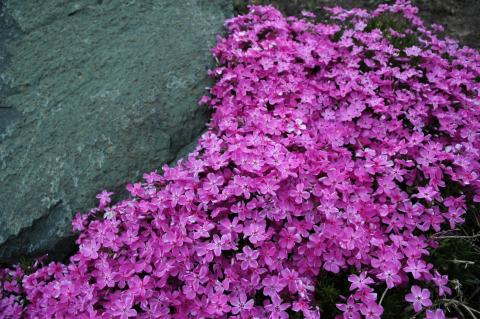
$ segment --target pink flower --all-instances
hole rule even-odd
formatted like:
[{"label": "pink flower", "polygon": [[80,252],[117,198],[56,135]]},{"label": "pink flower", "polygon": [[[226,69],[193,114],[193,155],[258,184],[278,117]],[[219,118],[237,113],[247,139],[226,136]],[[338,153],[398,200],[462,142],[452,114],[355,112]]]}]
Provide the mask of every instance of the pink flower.
[{"label": "pink flower", "polygon": [[438,293],[439,296],[442,296],[451,294],[451,289],[447,286],[448,282],[448,276],[446,275],[442,275],[437,271],[435,269],[433,279],[433,281],[438,288],[439,292]]},{"label": "pink flower", "polygon": [[246,227],[244,228],[243,233],[247,236],[249,237],[249,241],[253,244],[256,244],[262,241],[266,238],[265,235],[265,225],[262,223],[251,223]]},{"label": "pink flower", "polygon": [[443,311],[441,309],[437,309],[435,310],[427,310],[426,313],[426,318],[429,319],[445,319],[445,315]]},{"label": "pink flower", "polygon": [[345,263],[343,258],[339,252],[333,254],[329,254],[325,256],[325,261],[323,267],[324,269],[333,273],[337,273],[340,271],[340,267],[342,267]]},{"label": "pink flower", "polygon": [[416,196],[417,198],[421,198],[426,200],[430,202],[431,201],[436,197],[438,193],[434,188],[430,186],[425,186],[427,187],[418,187],[418,193]]},{"label": "pink flower", "polygon": [[361,318],[359,313],[360,309],[360,304],[355,303],[354,298],[350,296],[347,300],[346,304],[336,304],[337,308],[342,311],[345,318],[357,319]]},{"label": "pink flower", "polygon": [[277,295],[276,294],[271,297],[271,303],[266,305],[265,308],[266,311],[270,313],[269,318],[274,319],[288,319],[289,317],[288,313],[284,310],[289,309],[290,305],[286,303],[282,303],[282,302],[281,298]]},{"label": "pink flower", "polygon": [[374,302],[369,302],[361,305],[360,308],[361,313],[365,316],[366,319],[379,319],[383,313],[384,310],[382,306],[379,305]]},{"label": "pink flower", "polygon": [[216,234],[213,236],[213,240],[208,246],[209,249],[214,251],[215,256],[220,256],[222,252],[222,250],[226,250],[230,249],[231,245],[231,238],[230,234],[222,235],[221,238],[217,235]]},{"label": "pink flower", "polygon": [[373,284],[375,282],[369,277],[367,277],[367,272],[361,272],[359,276],[355,275],[350,275],[348,278],[348,282],[349,280],[352,284],[350,286],[350,290],[361,289],[366,288],[369,284]]},{"label": "pink flower", "polygon": [[295,121],[290,124],[287,128],[287,132],[294,133],[298,135],[302,133],[303,130],[306,130],[307,126],[303,123],[302,119],[297,118]]},{"label": "pink flower", "polygon": [[287,227],[286,229],[282,229],[280,233],[280,235],[279,246],[288,250],[290,250],[294,247],[296,243],[300,243],[302,239],[299,233],[297,232],[295,227]]},{"label": "pink flower", "polygon": [[236,217],[231,220],[227,218],[221,219],[219,227],[221,228],[222,232],[229,233],[241,233],[243,230],[243,224],[239,223],[239,221],[237,217]]},{"label": "pink flower", "polygon": [[82,231],[85,229],[85,225],[87,224],[88,215],[79,213],[77,213],[72,221],[73,230],[76,231]]},{"label": "pink flower", "polygon": [[237,259],[242,261],[241,264],[241,268],[244,270],[250,268],[254,268],[258,267],[258,262],[255,260],[257,259],[259,255],[259,251],[255,250],[253,250],[248,246],[247,246],[243,248],[243,253],[237,255]]},{"label": "pink flower", "polygon": [[121,319],[124,319],[137,316],[137,311],[134,309],[132,309],[133,305],[133,298],[130,294],[126,293],[120,294],[120,298],[115,300],[112,305],[110,312],[112,315],[117,317]]},{"label": "pink flower", "polygon": [[284,281],[284,283],[288,288],[291,293],[294,293],[298,291],[298,284],[300,281],[298,277],[298,274],[295,270],[291,270],[287,268],[282,270],[281,275],[281,276]]},{"label": "pink flower", "polygon": [[141,298],[145,298],[149,297],[152,293],[152,291],[151,291],[154,287],[154,283],[151,276],[147,275],[145,277],[141,278],[137,276],[133,276],[128,282],[129,288],[132,293]]},{"label": "pink flower", "polygon": [[98,251],[100,247],[100,245],[96,242],[94,240],[90,240],[90,241],[84,243],[80,245],[80,253],[86,258],[94,259],[98,258]]},{"label": "pink flower", "polygon": [[247,298],[246,294],[242,292],[238,295],[230,298],[230,303],[233,307],[232,308],[232,313],[235,314],[241,314],[253,308],[254,303],[253,299],[247,300]]},{"label": "pink flower", "polygon": [[147,173],[143,174],[143,178],[145,179],[148,184],[153,184],[158,182],[162,180],[162,178],[158,173],[156,170],[150,173]]},{"label": "pink flower", "polygon": [[305,200],[311,197],[309,192],[304,190],[304,185],[303,183],[299,183],[298,185],[297,183],[295,190],[290,191],[289,195],[294,198],[295,202],[298,204],[300,204]]},{"label": "pink flower", "polygon": [[429,307],[433,304],[432,303],[430,299],[430,291],[427,289],[423,289],[418,286],[415,285],[411,287],[411,293],[410,293],[405,296],[405,300],[409,302],[413,303],[413,307],[416,312],[420,312],[421,311],[423,307]]},{"label": "pink flower", "polygon": [[228,296],[220,292],[216,293],[211,293],[208,297],[209,302],[206,308],[207,313],[215,317],[221,316],[225,313],[228,313],[231,309],[231,308],[228,304]]},{"label": "pink flower", "polygon": [[237,196],[239,196],[243,195],[246,199],[250,199],[250,185],[249,185],[251,182],[250,178],[242,176],[234,176],[233,181],[231,185],[232,192]]},{"label": "pink flower", "polygon": [[427,272],[426,263],[421,260],[415,260],[409,259],[407,263],[407,266],[403,268],[405,272],[410,272],[415,279],[420,279],[423,274]]},{"label": "pink flower", "polygon": [[412,46],[412,47],[407,48],[404,50],[407,56],[417,56],[421,53],[421,49],[416,46]]},{"label": "pink flower", "polygon": [[267,179],[266,177],[261,183],[259,189],[260,187],[260,192],[263,194],[269,194],[273,196],[276,196],[276,192],[279,188],[279,185],[278,185],[276,180],[273,180],[269,178]]},{"label": "pink flower", "polygon": [[398,275],[398,267],[393,264],[389,263],[387,263],[382,271],[382,272],[377,275],[378,278],[383,280],[386,282],[387,288],[391,289],[392,288],[396,285],[402,282],[402,278]]},{"label": "pink flower", "polygon": [[101,209],[105,208],[107,205],[111,203],[111,195],[113,195],[113,192],[109,192],[105,190],[103,190],[100,194],[96,195],[96,198],[99,199],[99,206],[97,206]]},{"label": "pink flower", "polygon": [[215,228],[215,225],[213,223],[206,222],[195,226],[195,231],[193,234],[193,238],[196,239],[204,237],[210,237],[210,231]]},{"label": "pink flower", "polygon": [[262,284],[264,287],[263,291],[264,295],[272,297],[282,291],[285,286],[285,283],[277,276],[270,276],[263,279]]},{"label": "pink flower", "polygon": [[207,176],[207,180],[204,184],[203,189],[213,194],[218,194],[219,192],[219,186],[221,186],[224,182],[224,178],[221,176],[216,175],[210,172]]}]

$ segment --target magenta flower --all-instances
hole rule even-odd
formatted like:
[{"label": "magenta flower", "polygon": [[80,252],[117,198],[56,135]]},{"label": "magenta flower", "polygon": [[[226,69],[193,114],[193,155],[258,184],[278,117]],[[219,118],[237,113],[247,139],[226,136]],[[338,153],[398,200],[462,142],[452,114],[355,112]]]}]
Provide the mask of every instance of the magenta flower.
[{"label": "magenta flower", "polygon": [[294,133],[298,135],[302,133],[303,130],[306,130],[307,126],[303,123],[302,119],[297,118],[295,121],[290,124],[287,128],[287,132],[292,133]]},{"label": "magenta flower", "polygon": [[112,315],[121,319],[126,319],[132,317],[136,317],[138,312],[134,309],[132,309],[133,305],[133,297],[129,294],[125,293],[120,295],[120,298],[114,301],[110,310],[110,312]]},{"label": "magenta flower", "polygon": [[414,278],[417,279],[421,278],[422,275],[427,272],[427,268],[425,263],[421,260],[413,260],[409,259],[407,263],[407,266],[403,268],[405,272],[407,272],[411,273]]},{"label": "magenta flower", "polygon": [[233,181],[231,185],[231,189],[234,195],[239,196],[243,196],[247,199],[251,198],[250,197],[250,185],[249,185],[251,182],[250,178],[242,176],[234,176]]},{"label": "magenta flower", "polygon": [[100,247],[100,245],[96,242],[93,240],[88,241],[90,242],[86,242],[80,245],[80,252],[85,258],[94,259],[98,258],[98,251]]},{"label": "magenta flower", "polygon": [[250,268],[254,268],[258,267],[258,263],[256,259],[257,259],[259,255],[259,251],[255,250],[253,250],[249,247],[247,246],[243,248],[243,253],[241,253],[237,255],[237,259],[241,261],[241,268],[244,270]]},{"label": "magenta flower", "polygon": [[280,233],[280,238],[279,243],[280,247],[290,250],[294,247],[296,243],[300,243],[302,239],[300,235],[297,231],[295,227],[287,227],[286,229],[282,229]]},{"label": "magenta flower", "polygon": [[369,302],[360,306],[360,311],[364,316],[367,319],[379,319],[383,313],[384,311],[383,307],[379,305],[374,302]]},{"label": "magenta flower", "polygon": [[300,204],[305,200],[311,197],[309,192],[304,190],[304,184],[302,183],[298,183],[300,184],[297,184],[295,189],[291,191],[290,191],[289,195],[294,198],[295,202],[298,204]]},{"label": "magenta flower", "polygon": [[325,261],[323,267],[324,269],[333,273],[337,273],[340,271],[340,267],[342,267],[345,263],[343,258],[340,253],[337,253],[333,254],[329,254],[325,256]]},{"label": "magenta flower", "polygon": [[256,244],[262,241],[266,238],[265,235],[265,224],[261,223],[250,223],[248,226],[243,229],[243,233],[247,236],[249,237],[249,241],[253,244]]},{"label": "magenta flower", "polygon": [[287,310],[290,306],[290,305],[286,303],[282,303],[282,302],[281,298],[277,295],[276,294],[271,297],[271,303],[266,305],[265,309],[269,314],[269,318],[274,319],[288,319],[289,317],[288,313],[284,310]]},{"label": "magenta flower", "polygon": [[112,288],[114,287],[116,283],[115,279],[116,275],[116,273],[111,270],[110,267],[103,267],[97,272],[96,283],[97,287],[101,289],[105,288],[103,287],[108,287]]},{"label": "magenta flower", "polygon": [[206,308],[207,313],[211,315],[216,317],[221,316],[225,313],[227,313],[231,310],[231,306],[228,305],[228,296],[220,292],[216,293],[210,293],[209,298],[208,297],[209,302]]},{"label": "magenta flower", "polygon": [[301,281],[298,277],[298,273],[294,270],[291,270],[287,268],[283,270],[282,269],[281,276],[285,285],[286,285],[291,293],[293,293],[297,292],[299,287],[298,286]]},{"label": "magenta flower", "polygon": [[391,289],[392,288],[398,284],[402,282],[402,278],[398,275],[398,267],[397,267],[393,264],[386,264],[386,265],[382,271],[382,272],[377,275],[378,278],[383,280],[386,282],[387,288]]},{"label": "magenta flower", "polygon": [[261,193],[264,194],[269,194],[273,196],[276,196],[276,192],[279,188],[278,181],[270,178],[265,178],[261,183],[259,188]]},{"label": "magenta flower", "polygon": [[231,220],[227,218],[225,218],[220,221],[219,227],[223,233],[241,233],[243,230],[243,224],[239,222],[238,218],[236,217]]},{"label": "magenta flower", "polygon": [[214,234],[212,242],[208,245],[208,248],[214,252],[215,256],[220,256],[222,251],[222,250],[226,250],[230,249],[231,245],[231,238],[230,234],[224,235],[221,236],[221,239],[218,235]]},{"label": "magenta flower", "polygon": [[138,296],[143,299],[143,298],[147,298],[152,295],[152,290],[154,287],[154,283],[151,276],[147,275],[145,277],[141,278],[137,276],[133,276],[128,282],[128,285],[131,292],[132,293]]},{"label": "magenta flower", "polygon": [[359,312],[360,310],[360,304],[355,303],[354,298],[350,296],[345,304],[336,304],[337,308],[342,311],[345,318],[356,319],[360,319],[361,317]]},{"label": "magenta flower", "polygon": [[207,176],[207,180],[204,185],[203,188],[204,189],[212,194],[218,194],[219,192],[219,186],[221,186],[224,182],[224,177],[220,175],[216,175],[210,172]]},{"label": "magenta flower", "polygon": [[438,293],[439,296],[442,296],[451,294],[451,290],[447,285],[449,280],[447,275],[441,275],[438,271],[434,271],[433,281],[438,288],[439,292]]},{"label": "magenta flower", "polygon": [[276,276],[270,276],[263,279],[262,284],[264,288],[263,287],[263,292],[265,296],[269,296],[272,297],[282,291],[285,286],[284,282],[280,277]]},{"label": "magenta flower", "polygon": [[407,48],[404,50],[408,57],[409,56],[417,56],[421,53],[421,49],[416,46],[412,46],[412,47]]},{"label": "magenta flower", "polygon": [[215,225],[212,223],[206,222],[199,225],[196,225],[195,230],[195,231],[193,234],[193,238],[196,239],[204,237],[210,237],[210,231],[215,228]]},{"label": "magenta flower", "polygon": [[367,277],[367,272],[361,272],[359,276],[357,275],[351,275],[348,277],[348,281],[352,283],[350,286],[350,290],[360,289],[359,290],[366,288],[369,285],[374,283],[374,280],[369,277]]},{"label": "magenta flower", "polygon": [[109,192],[105,190],[103,190],[100,194],[96,195],[96,198],[99,199],[99,208],[102,209],[106,207],[107,205],[111,203],[111,195],[113,195],[113,192]]},{"label": "magenta flower", "polygon": [[427,310],[426,313],[426,319],[445,319],[445,315],[443,311],[441,309],[438,309],[434,310]]},{"label": "magenta flower", "polygon": [[423,289],[418,286],[415,285],[411,287],[411,293],[410,293],[405,296],[405,300],[409,302],[413,303],[413,307],[416,312],[420,312],[421,311],[423,307],[429,307],[433,304],[432,303],[430,299],[430,291],[427,289]]},{"label": "magenta flower", "polygon": [[233,307],[232,308],[232,313],[235,314],[241,314],[253,308],[254,303],[253,299],[247,300],[247,298],[246,294],[242,292],[238,295],[230,298],[230,303]]}]

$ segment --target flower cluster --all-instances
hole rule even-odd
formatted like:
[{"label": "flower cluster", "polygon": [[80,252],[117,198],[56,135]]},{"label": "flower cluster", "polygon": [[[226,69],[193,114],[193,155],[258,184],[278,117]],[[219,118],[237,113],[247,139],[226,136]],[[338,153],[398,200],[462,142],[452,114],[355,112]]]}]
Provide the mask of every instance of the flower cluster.
[{"label": "flower cluster", "polygon": [[[462,223],[468,204],[480,201],[480,55],[473,49],[459,47],[455,41],[440,39],[420,22],[416,8],[404,0],[392,5],[380,5],[375,11],[331,9],[332,23],[317,23],[313,14],[305,12],[302,18],[285,17],[273,7],[251,6],[248,14],[227,20],[228,34],[212,50],[219,65],[209,72],[217,81],[201,102],[215,109],[208,131],[202,136],[194,152],[174,167],[163,167],[162,175],[155,172],[144,175],[144,181],[127,186],[132,197],[112,206],[109,191],[98,195],[99,207],[74,219],[74,228],[79,231],[78,250],[68,264],[50,263],[25,276],[19,269],[0,272],[1,292],[0,314],[5,318],[230,318],[287,318],[295,312],[306,318],[320,318],[320,311],[313,296],[316,278],[321,272],[344,277],[350,284],[351,295],[339,299],[338,308],[345,318],[379,318],[383,312],[378,291],[408,285],[412,292],[405,296],[416,312],[425,311],[426,318],[444,318],[443,311],[432,307],[432,297],[448,294],[447,280],[428,262],[429,250],[437,245],[432,233]],[[385,22],[386,17],[404,21],[399,29]]]}]

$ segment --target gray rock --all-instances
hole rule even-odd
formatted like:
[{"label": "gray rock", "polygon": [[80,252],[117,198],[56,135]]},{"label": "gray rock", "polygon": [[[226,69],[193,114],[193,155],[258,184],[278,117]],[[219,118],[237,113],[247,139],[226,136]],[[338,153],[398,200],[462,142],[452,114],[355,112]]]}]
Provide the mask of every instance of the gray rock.
[{"label": "gray rock", "polygon": [[138,180],[143,172],[151,171],[177,158],[177,153],[192,142],[205,127],[209,115],[197,103],[209,82],[205,71],[211,64],[210,48],[215,44],[215,35],[222,32],[224,20],[232,13],[231,0],[78,0],[74,1],[54,0],[5,0],[5,12],[15,21],[23,35],[8,43],[11,60],[1,76],[7,78],[12,90],[5,98],[5,103],[21,114],[0,139],[0,261],[13,261],[25,256],[34,256],[48,252],[55,258],[62,258],[72,251],[71,218],[78,211],[85,211],[96,205],[95,195],[104,188],[118,192],[124,190],[125,182]]},{"label": "gray rock", "polygon": [[10,57],[6,43],[14,39],[18,35],[19,31],[14,20],[10,16],[5,13],[5,9],[2,0],[0,0],[0,135],[4,133],[10,125],[20,118],[20,113],[11,106],[6,104],[6,96],[13,93],[5,73]]},{"label": "gray rock", "polygon": [[415,0],[414,3],[419,7],[422,18],[428,23],[435,23],[443,25],[445,29],[444,34],[460,41],[460,43],[475,48],[480,49],[480,1],[476,0]]}]

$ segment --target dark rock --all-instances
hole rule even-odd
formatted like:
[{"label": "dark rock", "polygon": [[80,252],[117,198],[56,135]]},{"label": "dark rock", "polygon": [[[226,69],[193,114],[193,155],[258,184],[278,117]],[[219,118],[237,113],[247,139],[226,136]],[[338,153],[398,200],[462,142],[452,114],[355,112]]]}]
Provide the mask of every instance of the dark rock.
[{"label": "dark rock", "polygon": [[95,194],[105,188],[119,192],[123,189],[125,182],[138,180],[143,172],[151,171],[175,159],[182,148],[192,143],[205,126],[208,116],[196,103],[210,83],[207,79],[206,70],[211,64],[210,49],[215,41],[215,35],[221,32],[223,23],[232,12],[230,0],[102,0],[44,0],[40,1],[6,0],[5,6],[6,13],[13,18],[23,35],[9,42],[8,48],[11,56],[7,69],[2,72],[9,81],[11,92],[5,97],[5,104],[18,112],[17,120],[0,140],[0,261],[18,260],[21,256],[33,256],[49,252],[56,258],[62,258],[72,250],[71,218],[78,211],[85,211],[96,205]]},{"label": "dark rock", "polygon": [[8,50],[6,45],[7,41],[11,41],[18,36],[19,32],[15,22],[5,11],[3,0],[0,0],[0,135],[4,133],[8,127],[9,127],[20,118],[20,113],[11,106],[6,104],[5,98],[9,94],[13,93],[9,84],[9,80],[5,73],[10,57]]},{"label": "dark rock", "polygon": [[460,42],[473,48],[480,48],[480,1],[476,0],[416,0],[415,3],[420,8],[420,14],[425,21],[429,23],[436,23],[445,26],[445,34],[453,38],[460,40]]}]

